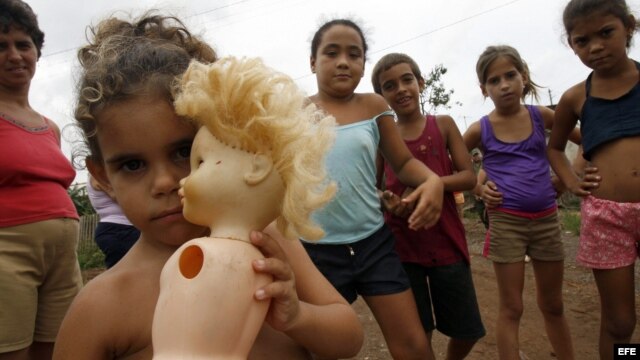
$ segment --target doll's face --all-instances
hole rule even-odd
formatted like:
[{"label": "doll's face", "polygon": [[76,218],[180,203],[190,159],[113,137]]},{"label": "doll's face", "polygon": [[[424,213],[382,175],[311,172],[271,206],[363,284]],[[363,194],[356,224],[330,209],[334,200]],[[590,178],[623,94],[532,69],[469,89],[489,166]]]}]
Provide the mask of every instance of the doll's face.
[{"label": "doll's face", "polygon": [[250,167],[252,154],[224,144],[211,134],[207,128],[203,126],[198,132],[194,140],[190,158],[191,170],[189,176],[181,180],[180,194],[182,198],[184,215],[187,220],[195,224],[209,226],[222,214],[242,205],[243,197],[239,195],[246,190],[247,185],[244,177],[247,167]]}]

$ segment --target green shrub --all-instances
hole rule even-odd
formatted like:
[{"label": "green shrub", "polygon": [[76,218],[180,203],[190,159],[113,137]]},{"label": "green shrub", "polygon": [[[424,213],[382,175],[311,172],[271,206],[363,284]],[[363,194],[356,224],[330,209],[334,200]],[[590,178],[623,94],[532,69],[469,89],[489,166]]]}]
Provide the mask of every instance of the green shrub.
[{"label": "green shrub", "polygon": [[96,247],[87,251],[79,251],[77,255],[81,270],[93,269],[104,268],[104,262],[105,258],[103,253]]},{"label": "green shrub", "polygon": [[580,211],[564,210],[560,212],[562,225],[563,230],[568,231],[576,235],[580,235],[580,228],[581,222]]}]

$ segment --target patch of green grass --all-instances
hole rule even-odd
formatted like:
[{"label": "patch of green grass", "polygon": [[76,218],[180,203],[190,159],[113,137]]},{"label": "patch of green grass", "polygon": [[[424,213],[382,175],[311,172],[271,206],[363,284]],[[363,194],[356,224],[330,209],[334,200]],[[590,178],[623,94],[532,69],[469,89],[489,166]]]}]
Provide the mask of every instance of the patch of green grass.
[{"label": "patch of green grass", "polygon": [[561,217],[562,227],[565,231],[569,231],[576,235],[580,235],[580,229],[581,219],[579,211],[574,211],[566,210],[561,212]]},{"label": "patch of green grass", "polygon": [[88,251],[79,251],[77,255],[81,270],[93,269],[104,268],[104,259],[105,261],[104,254],[97,248],[93,248]]}]

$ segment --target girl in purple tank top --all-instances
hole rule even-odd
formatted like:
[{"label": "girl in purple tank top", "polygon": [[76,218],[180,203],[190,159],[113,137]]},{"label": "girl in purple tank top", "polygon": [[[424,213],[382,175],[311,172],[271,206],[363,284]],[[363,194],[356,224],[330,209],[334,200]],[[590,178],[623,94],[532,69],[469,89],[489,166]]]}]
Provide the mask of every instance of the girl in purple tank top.
[{"label": "girl in purple tank top", "polygon": [[[523,105],[522,101],[528,93],[537,98],[536,90],[537,86],[531,79],[527,66],[515,49],[509,46],[490,46],[481,55],[477,63],[476,69],[483,95],[490,98],[494,104],[495,109],[468,128],[463,138],[468,149],[481,148],[484,156],[483,167],[488,181],[479,181],[475,191],[483,200],[489,210],[489,226],[485,247],[485,256],[493,261],[500,297],[496,333],[499,358],[519,358],[518,331],[519,323],[523,310],[522,296],[526,254],[531,258],[536,278],[538,303],[544,319],[548,337],[558,359],[574,359],[570,330],[563,312],[562,290],[564,255],[555,199],[557,194],[546,155],[544,130],[552,125],[554,112],[546,107]],[[579,140],[579,133],[576,128],[574,140]],[[484,174],[479,174],[479,179],[485,179]]]}]

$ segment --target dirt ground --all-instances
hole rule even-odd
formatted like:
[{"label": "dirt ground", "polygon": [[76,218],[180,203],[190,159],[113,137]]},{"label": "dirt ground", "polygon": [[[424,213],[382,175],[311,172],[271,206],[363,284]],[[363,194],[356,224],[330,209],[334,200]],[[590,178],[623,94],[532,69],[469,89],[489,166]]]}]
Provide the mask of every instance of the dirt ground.
[{"label": "dirt ground", "polygon": [[[599,307],[598,293],[590,270],[577,266],[574,260],[579,236],[563,230],[563,239],[567,256],[565,262],[565,279],[563,288],[565,311],[570,327],[577,359],[598,359]],[[477,218],[465,218],[465,225],[471,258],[472,271],[480,308],[487,335],[476,344],[467,359],[497,359],[495,328],[498,306],[497,286],[491,262],[481,256],[485,230]],[[535,287],[532,268],[527,265],[524,295],[524,312],[520,327],[520,347],[523,354],[530,360],[545,359],[556,359],[545,334],[543,321],[536,304]],[[354,305],[365,328],[365,343],[359,355],[351,360],[376,360],[391,359],[377,323],[363,300],[359,298]],[[432,343],[437,359],[444,359],[448,339],[435,330]],[[640,296],[639,266],[636,266],[636,304],[640,304]],[[640,343],[640,332],[637,326],[632,339],[633,343]]]},{"label": "dirt ground", "polygon": [[[577,359],[583,360],[598,359],[597,349],[599,326],[599,303],[597,291],[590,271],[575,264],[575,256],[579,236],[563,230],[563,239],[567,256],[565,261],[564,304],[571,331]],[[485,231],[481,222],[475,216],[464,220],[471,257],[473,277],[483,320],[488,334],[476,344],[467,359],[474,360],[497,359],[497,352],[495,334],[495,325],[498,307],[497,288],[491,262],[481,256]],[[535,286],[532,267],[528,265],[526,271],[526,277],[524,295],[524,312],[520,328],[520,344],[522,353],[530,360],[555,359],[545,333],[542,318],[537,308],[535,294]],[[373,316],[361,298],[353,304],[365,328],[365,341],[359,355],[349,360],[385,360],[391,358],[380,330]],[[447,338],[435,331],[433,335],[432,345],[437,358],[444,360]],[[640,263],[636,267],[636,303],[640,305]],[[103,270],[87,270],[84,275],[88,281]],[[640,332],[637,326],[632,339],[632,343],[640,343]]]}]

